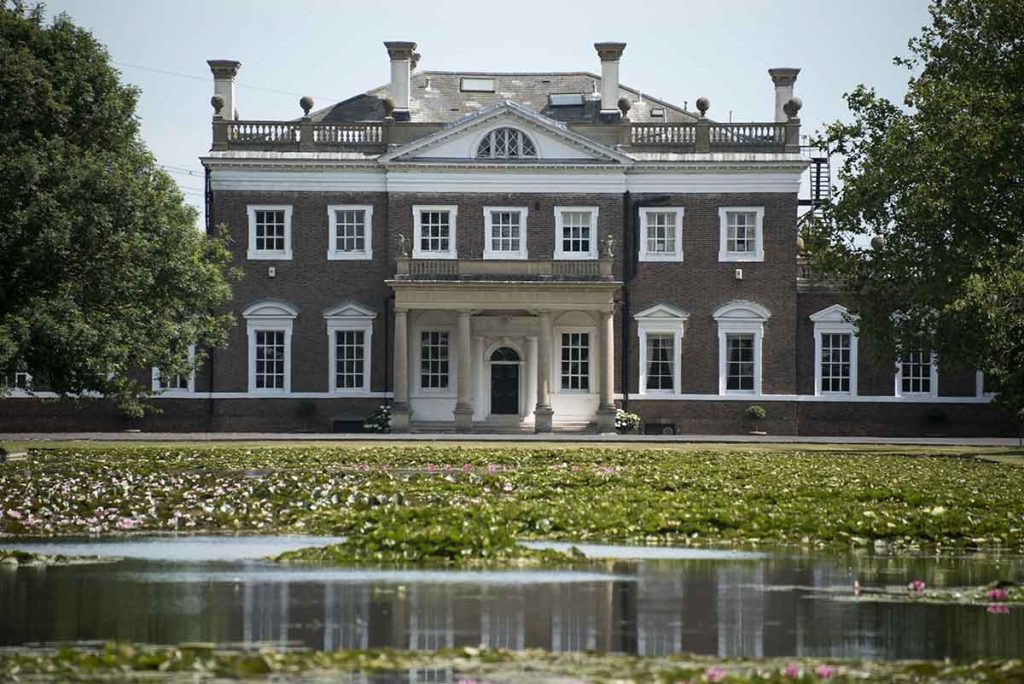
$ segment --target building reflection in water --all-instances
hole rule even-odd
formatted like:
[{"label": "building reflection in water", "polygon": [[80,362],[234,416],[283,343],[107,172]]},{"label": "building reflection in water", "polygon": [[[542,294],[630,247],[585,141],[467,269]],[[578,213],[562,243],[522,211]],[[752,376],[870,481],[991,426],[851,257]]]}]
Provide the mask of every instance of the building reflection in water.
[{"label": "building reflection in water", "polygon": [[[39,642],[115,639],[158,644],[193,640],[303,646],[325,650],[391,648],[425,650],[467,646],[512,649],[537,648],[555,651],[598,650],[657,656],[686,652],[732,657],[971,658],[1024,656],[1024,610],[993,617],[982,606],[882,603],[843,601],[855,575],[876,585],[905,583],[907,575],[926,578],[930,586],[985,583],[1022,574],[1024,562],[1013,560],[988,565],[958,559],[921,561],[881,558],[863,560],[771,557],[758,560],[615,563],[607,580],[539,577],[533,584],[515,572],[510,582],[478,581],[462,572],[447,582],[431,576],[396,578],[387,574],[322,571],[273,570],[241,564],[210,578],[203,566],[168,566],[126,561],[113,572],[100,566],[68,566],[39,570],[0,571],[0,645]],[[422,671],[409,679],[428,681],[433,674]]]}]

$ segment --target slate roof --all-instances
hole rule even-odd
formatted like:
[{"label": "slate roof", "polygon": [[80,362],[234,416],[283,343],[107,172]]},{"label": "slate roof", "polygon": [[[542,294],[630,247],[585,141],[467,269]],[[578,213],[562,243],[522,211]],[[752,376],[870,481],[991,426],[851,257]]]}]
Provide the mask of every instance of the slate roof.
[{"label": "slate roof", "polygon": [[[599,122],[600,100],[600,77],[590,72],[532,73],[503,73],[416,71],[411,75],[410,115],[413,122],[445,123],[454,121],[494,103],[510,100],[526,106],[552,119],[567,122]],[[389,85],[384,85],[315,112],[312,120],[328,123],[367,121],[380,121],[384,119],[383,99],[390,96]],[[632,122],[693,122],[699,117],[683,109],[620,84],[620,97],[628,97],[633,103],[629,115]],[[460,92],[461,80],[465,78],[494,78],[495,92]],[[558,94],[568,93],[583,94],[583,105],[551,106],[548,96],[553,93]],[[665,117],[651,117],[651,109],[660,107],[665,109]]]}]

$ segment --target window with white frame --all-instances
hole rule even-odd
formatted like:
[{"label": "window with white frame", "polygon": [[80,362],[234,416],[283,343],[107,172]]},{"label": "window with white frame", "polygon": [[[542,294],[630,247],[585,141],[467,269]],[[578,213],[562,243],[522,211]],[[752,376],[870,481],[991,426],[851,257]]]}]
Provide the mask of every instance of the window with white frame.
[{"label": "window with white frame", "polygon": [[641,261],[658,261],[679,262],[683,261],[682,235],[683,208],[659,208],[655,209],[640,209],[640,253],[639,257]]},{"label": "window with white frame", "polygon": [[638,313],[634,317],[637,323],[640,361],[639,371],[639,383],[640,393],[673,393],[677,394],[681,392],[680,352],[684,325],[689,315],[677,307],[667,304],[659,304]]},{"label": "window with white frame", "polygon": [[598,207],[555,207],[556,229],[554,259],[597,259],[598,217]]},{"label": "window with white frame", "polygon": [[650,391],[674,391],[675,340],[673,335],[666,333],[651,333],[646,336],[646,362],[645,366],[646,374],[644,389]]},{"label": "window with white frame", "polygon": [[726,333],[726,383],[725,388],[727,392],[755,392],[755,333]]},{"label": "window with white frame", "polygon": [[372,225],[373,207],[369,205],[328,205],[329,233],[328,260],[364,260],[372,258]]},{"label": "window with white frame", "polygon": [[561,336],[560,388],[564,391],[589,391],[590,367],[590,335],[586,332],[563,332]]},{"label": "window with white frame", "polygon": [[822,394],[831,393],[850,393],[852,376],[852,334],[832,332],[820,334],[820,374],[819,389]]},{"label": "window with white frame", "polygon": [[286,383],[286,332],[282,330],[263,330],[259,329],[254,332],[255,362],[254,377],[255,381],[254,388],[258,390],[284,390]]},{"label": "window with white frame", "polygon": [[342,390],[364,389],[366,375],[366,334],[364,330],[334,330],[334,367],[335,389]]},{"label": "window with white frame", "polygon": [[332,392],[346,393],[369,392],[370,388],[372,338],[373,320],[377,314],[352,302],[337,306],[325,312],[329,349],[329,387]]},{"label": "window with white frame", "polygon": [[857,392],[858,345],[855,318],[851,316],[844,306],[836,304],[811,315],[810,319],[814,324],[815,354],[815,395],[841,394],[855,396]]},{"label": "window with white frame", "polygon": [[938,377],[934,355],[927,351],[911,351],[905,355],[898,365],[896,391],[898,396],[917,395],[933,396],[937,394]]},{"label": "window with white frame", "polygon": [[764,307],[750,301],[735,301],[718,308],[714,313],[719,333],[719,394],[747,394],[760,395],[762,382],[762,350],[764,323],[771,315]]},{"label": "window with white frame", "polygon": [[[162,374],[159,368],[155,367],[152,370],[152,391],[168,394],[180,394],[189,393],[194,391],[194,373],[179,373],[166,376]],[[191,364],[195,355],[195,345],[190,345],[188,352],[189,363]]]},{"label": "window with white frame", "polygon": [[450,384],[450,364],[449,333],[445,331],[421,331],[421,337],[420,358],[421,362],[420,385],[422,389],[433,390],[447,389]]},{"label": "window with white frame", "polygon": [[526,207],[484,207],[485,234],[484,253],[484,259],[527,259],[526,228],[526,219],[528,211]]},{"label": "window with white frame", "polygon": [[16,371],[3,377],[3,384],[6,388],[14,390],[28,390],[32,389],[32,375],[26,371]]},{"label": "window with white frame", "polygon": [[536,147],[531,139],[520,130],[506,127],[493,130],[489,132],[481,139],[477,149],[477,158],[483,158],[510,159],[537,156]]},{"label": "window with white frame", "polygon": [[291,388],[291,346],[293,322],[298,313],[297,309],[289,304],[272,300],[265,300],[249,306],[242,314],[246,318],[249,348],[249,391],[260,393],[289,393]]},{"label": "window with white frame", "polygon": [[248,260],[290,260],[292,256],[291,236],[292,232],[292,207],[287,205],[249,205],[247,209],[249,225],[249,235]]},{"label": "window with white frame", "polygon": [[418,205],[413,207],[415,228],[413,258],[453,259],[457,257],[456,238],[456,228],[457,206],[430,206]]},{"label": "window with white frame", "polygon": [[720,242],[719,261],[744,261],[759,262],[764,260],[763,227],[764,207],[724,207],[719,209],[720,227]]}]

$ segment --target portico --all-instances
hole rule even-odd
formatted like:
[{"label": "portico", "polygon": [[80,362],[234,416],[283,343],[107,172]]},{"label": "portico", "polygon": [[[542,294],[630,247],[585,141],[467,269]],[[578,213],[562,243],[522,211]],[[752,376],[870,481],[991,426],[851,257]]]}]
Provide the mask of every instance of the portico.
[{"label": "portico", "polygon": [[620,283],[613,281],[567,282],[510,282],[389,280],[395,292],[393,431],[406,432],[415,424],[453,423],[456,432],[514,426],[549,433],[556,425],[581,427],[593,423],[601,433],[614,432],[614,297]]}]

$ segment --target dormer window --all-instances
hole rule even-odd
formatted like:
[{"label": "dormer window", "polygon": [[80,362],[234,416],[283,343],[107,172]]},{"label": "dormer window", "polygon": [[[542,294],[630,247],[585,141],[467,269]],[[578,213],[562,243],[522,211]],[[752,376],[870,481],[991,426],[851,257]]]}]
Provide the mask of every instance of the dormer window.
[{"label": "dormer window", "polygon": [[477,158],[494,158],[499,159],[533,157],[537,156],[536,148],[532,140],[519,130],[511,128],[499,128],[490,132],[480,141],[477,152]]}]

